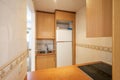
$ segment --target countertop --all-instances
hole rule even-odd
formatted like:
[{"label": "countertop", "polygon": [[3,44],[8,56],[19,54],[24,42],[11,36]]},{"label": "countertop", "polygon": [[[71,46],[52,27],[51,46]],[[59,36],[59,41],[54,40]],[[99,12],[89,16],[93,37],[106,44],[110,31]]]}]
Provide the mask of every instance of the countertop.
[{"label": "countertop", "polygon": [[57,68],[48,69],[40,70],[33,72],[28,72],[27,75],[27,80],[92,80],[92,78],[91,78],[85,73],[76,66],[78,65],[72,65],[74,66],[69,66]]}]

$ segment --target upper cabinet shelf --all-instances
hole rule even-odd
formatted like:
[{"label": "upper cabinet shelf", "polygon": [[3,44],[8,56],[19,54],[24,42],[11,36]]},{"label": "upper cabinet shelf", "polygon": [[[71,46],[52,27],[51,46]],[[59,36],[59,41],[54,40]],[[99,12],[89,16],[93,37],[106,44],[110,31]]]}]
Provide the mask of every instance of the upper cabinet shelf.
[{"label": "upper cabinet shelf", "polygon": [[87,8],[86,12],[87,16],[87,37],[111,37],[112,35],[112,0],[86,0],[86,4]]},{"label": "upper cabinet shelf", "polygon": [[36,35],[37,39],[55,39],[55,17],[54,19],[55,15],[51,13],[40,12],[36,12],[36,27],[37,25],[36,30]]},{"label": "upper cabinet shelf", "polygon": [[56,25],[57,29],[59,29],[72,30],[72,25],[73,27],[72,22],[73,21],[63,21],[57,20],[57,25],[56,23],[57,27]]}]

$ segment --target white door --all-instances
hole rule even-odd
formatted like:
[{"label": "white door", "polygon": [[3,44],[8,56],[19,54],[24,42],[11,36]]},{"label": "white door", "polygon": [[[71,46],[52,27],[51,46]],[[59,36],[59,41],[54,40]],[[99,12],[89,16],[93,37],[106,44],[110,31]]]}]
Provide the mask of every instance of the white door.
[{"label": "white door", "polygon": [[57,67],[68,66],[72,65],[72,42],[61,42],[57,43]]}]

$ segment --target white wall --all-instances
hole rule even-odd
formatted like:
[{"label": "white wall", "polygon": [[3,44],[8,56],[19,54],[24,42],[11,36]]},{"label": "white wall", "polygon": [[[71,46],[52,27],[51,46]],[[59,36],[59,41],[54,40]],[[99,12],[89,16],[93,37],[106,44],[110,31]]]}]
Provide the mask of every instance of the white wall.
[{"label": "white wall", "polygon": [[35,49],[36,45],[35,47],[36,39],[36,29],[35,24],[36,26],[35,21],[36,21],[35,17],[35,13],[33,11],[32,16],[32,22],[33,20],[32,27],[32,35],[31,40],[32,38],[31,43],[32,43],[31,52],[31,71],[35,71],[35,57],[36,47]]},{"label": "white wall", "polygon": [[[88,38],[86,36],[86,8],[84,5],[76,14],[76,44],[86,44],[95,45],[99,46],[112,47],[112,37],[104,37]],[[76,62],[77,64],[91,62],[99,61],[103,61],[107,63],[112,64],[112,53],[108,52],[101,51],[88,48],[84,48],[79,46],[76,46]]]},{"label": "white wall", "polygon": [[[0,67],[4,65],[10,61],[15,59],[15,58],[21,54],[25,51],[27,50],[26,37],[26,0],[0,0]],[[24,75],[22,76],[18,75],[18,67],[17,67],[12,71],[11,72],[6,79],[7,80],[22,80],[25,75],[24,73],[26,73],[26,60],[25,60],[21,62],[25,65],[22,66],[25,67],[20,69],[23,69],[21,73]]]},{"label": "white wall", "polygon": [[36,22],[35,17],[35,11],[34,7],[33,2],[32,0],[27,0],[27,5],[30,10],[31,14],[31,30],[30,34],[31,32],[30,39],[30,46],[29,46],[31,49],[30,53],[31,63],[31,71],[35,71],[35,50],[36,36],[36,29],[35,25],[36,27],[35,20]]}]

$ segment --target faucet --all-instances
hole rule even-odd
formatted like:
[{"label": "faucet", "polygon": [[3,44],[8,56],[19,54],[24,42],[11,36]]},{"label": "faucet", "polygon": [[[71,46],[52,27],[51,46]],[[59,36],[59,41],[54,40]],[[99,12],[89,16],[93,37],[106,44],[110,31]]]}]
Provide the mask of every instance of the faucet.
[{"label": "faucet", "polygon": [[47,43],[45,44],[46,48],[46,52],[47,54],[49,50],[48,45]]}]

